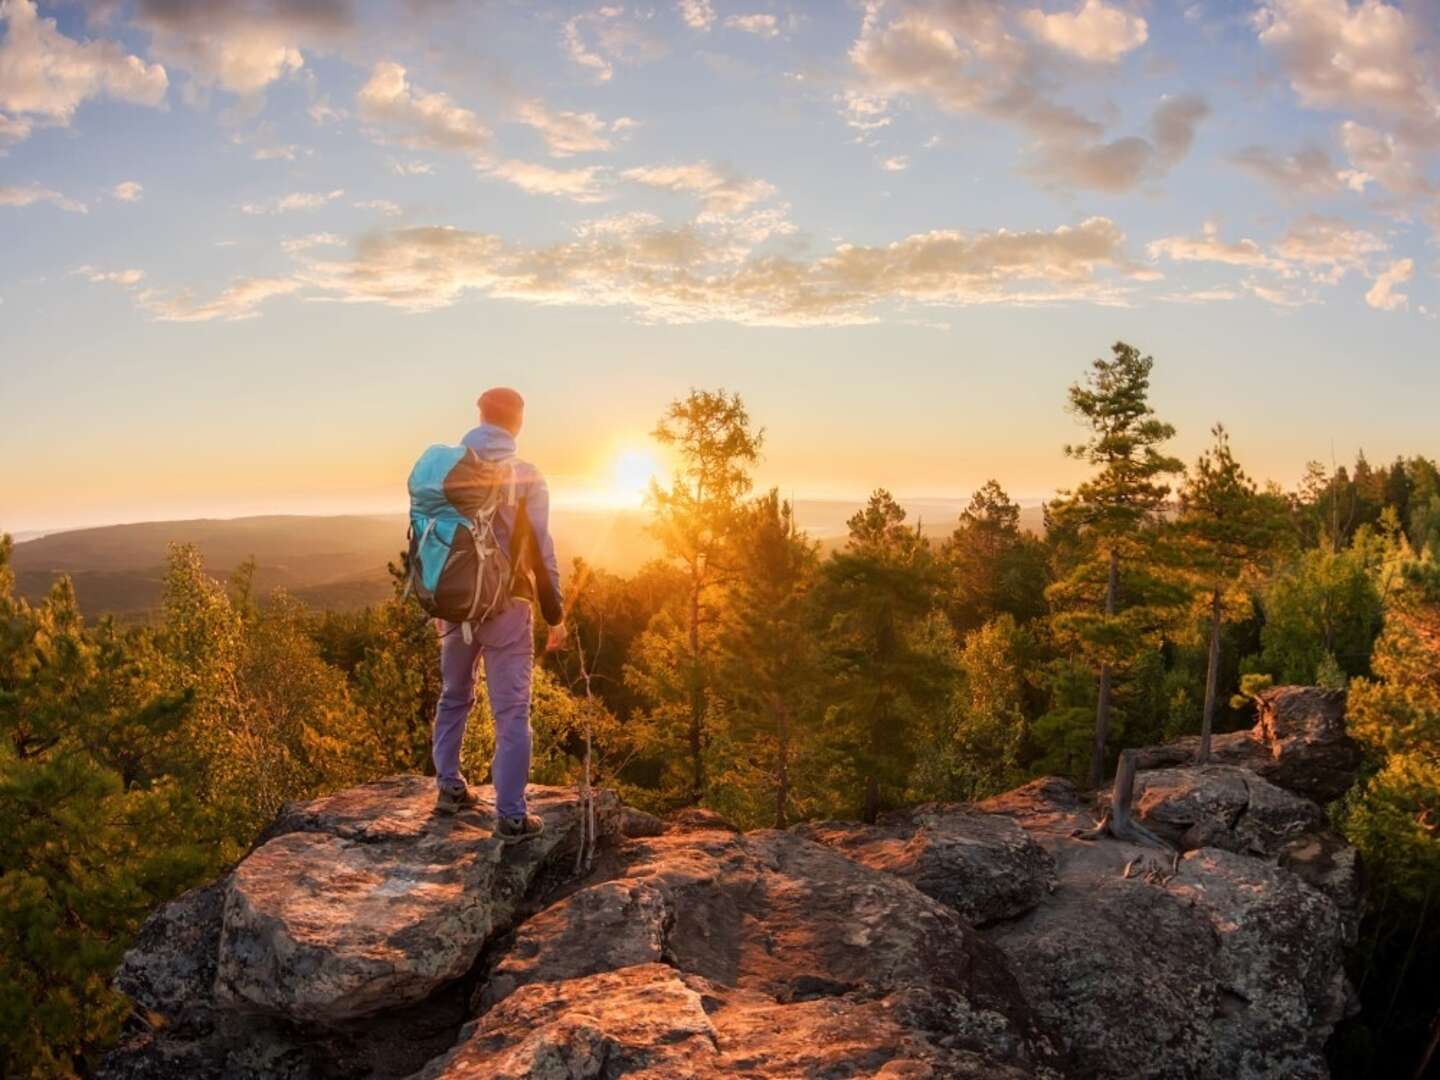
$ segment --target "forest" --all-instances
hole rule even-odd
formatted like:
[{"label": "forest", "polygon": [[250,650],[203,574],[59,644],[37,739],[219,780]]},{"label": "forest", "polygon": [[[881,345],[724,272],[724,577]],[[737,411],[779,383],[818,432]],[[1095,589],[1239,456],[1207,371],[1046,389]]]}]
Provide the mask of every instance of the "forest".
[{"label": "forest", "polygon": [[[849,521],[848,541],[823,555],[778,492],[752,489],[766,434],[737,393],[698,389],[662,408],[653,435],[680,465],[646,502],[664,557],[625,577],[576,561],[565,576],[571,647],[538,663],[534,691],[535,783],[576,784],[585,766],[632,804],[657,812],[704,805],[746,829],[878,814],[917,802],[978,800],[1047,773],[1103,789],[1121,749],[1250,726],[1253,694],[1270,684],[1315,684],[1348,690],[1349,729],[1368,754],[1360,783],[1330,809],[1334,825],[1363,853],[1371,899],[1349,972],[1364,1007],[1331,1041],[1335,1075],[1409,1075],[1439,1026],[1440,878],[1440,469],[1424,455],[1342,465],[1309,462],[1294,487],[1259,483],[1247,473],[1218,422],[1199,460],[1184,463],[1167,450],[1175,434],[1149,401],[1153,359],[1120,342],[1067,390],[1077,442],[1057,450],[1085,466],[1085,480],[1047,504],[1043,536],[1021,529],[1019,507],[995,480],[980,487],[943,543],[926,538],[889,491],[877,489]],[[429,728],[440,688],[435,628],[405,591],[399,536],[393,598],[355,613],[315,611],[282,592],[257,596],[252,565],[216,581],[190,546],[172,547],[161,609],[143,626],[84,620],[64,578],[37,604],[18,597],[5,537],[0,551],[0,1075],[20,1077],[85,1076],[132,1010],[107,979],[147,912],[240,858],[281,804],[390,774],[429,770]],[[463,757],[472,782],[486,777],[492,732],[484,696],[476,704]]]}]

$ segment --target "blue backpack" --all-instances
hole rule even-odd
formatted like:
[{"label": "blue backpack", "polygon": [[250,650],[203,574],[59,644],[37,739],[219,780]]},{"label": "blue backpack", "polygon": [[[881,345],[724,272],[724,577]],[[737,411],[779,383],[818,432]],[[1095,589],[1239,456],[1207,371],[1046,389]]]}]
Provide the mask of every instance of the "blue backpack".
[{"label": "blue backpack", "polygon": [[494,517],[502,503],[515,504],[515,478],[513,458],[498,462],[483,460],[469,447],[433,445],[422,454],[409,475],[410,520],[407,588],[429,615],[462,625],[468,641],[472,624],[481,623],[507,606],[511,594],[512,572],[509,554],[495,541]]}]

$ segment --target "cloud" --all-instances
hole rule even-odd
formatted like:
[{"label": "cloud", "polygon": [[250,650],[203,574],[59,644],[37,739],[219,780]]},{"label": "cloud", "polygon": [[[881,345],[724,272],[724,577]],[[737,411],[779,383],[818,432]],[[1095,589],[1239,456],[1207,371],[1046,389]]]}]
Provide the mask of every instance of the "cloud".
[{"label": "cloud", "polygon": [[330,102],[327,96],[323,96],[307,106],[307,114],[314,123],[321,126],[331,123],[337,123],[344,119],[347,114],[342,110],[335,108]]},{"label": "cloud", "polygon": [[745,178],[704,161],[687,164],[647,166],[629,169],[621,174],[626,179],[651,188],[696,195],[707,212],[724,215],[737,214],[774,194],[774,186],[765,181]]},{"label": "cloud", "polygon": [[1115,63],[1127,53],[1143,45],[1147,39],[1148,29],[1145,19],[1098,0],[1086,0],[1078,10],[1048,14],[1033,8],[1023,13],[1022,23],[1033,36],[1057,49],[1093,63]]},{"label": "cloud", "polygon": [[650,16],[645,13],[628,14],[624,6],[610,5],[572,17],[562,26],[562,43],[572,62],[587,70],[600,82],[609,81],[613,76],[615,63],[636,64],[654,60],[666,52],[664,43],[648,31],[643,24]]},{"label": "cloud", "polygon": [[477,166],[486,174],[509,182],[527,193],[564,197],[580,203],[593,203],[603,201],[610,196],[601,183],[606,170],[594,166],[571,169],[558,169],[543,165],[516,160],[505,160],[497,163]]},{"label": "cloud", "polygon": [[114,186],[111,190],[111,194],[114,199],[124,202],[137,202],[143,198],[143,186],[135,181],[124,181]]},{"label": "cloud", "polygon": [[1412,259],[1407,258],[1393,262],[1375,278],[1372,288],[1365,295],[1366,303],[1371,307],[1379,310],[1390,311],[1402,310],[1408,307],[1409,300],[1407,295],[1397,292],[1397,288],[1412,279],[1414,264]]},{"label": "cloud", "polygon": [[1117,193],[1128,191],[1145,181],[1160,178],[1184,158],[1192,146],[1198,125],[1210,112],[1209,105],[1197,97],[1187,95],[1162,102],[1152,114],[1150,139],[1129,135],[1106,142],[1078,138],[1054,138],[1043,140],[1033,149],[1029,171],[1047,183],[1063,187],[1075,187]]},{"label": "cloud", "polygon": [[1244,147],[1230,157],[1231,163],[1271,184],[1285,194],[1316,195],[1330,194],[1346,189],[1361,191],[1369,177],[1356,171],[1338,169],[1324,149],[1313,144],[1307,144],[1294,153],[1281,157],[1269,148],[1258,145]]},{"label": "cloud", "polygon": [[215,86],[240,95],[254,95],[273,82],[304,67],[303,49],[331,49],[353,27],[353,13],[347,0],[207,0],[138,0],[132,21],[151,35],[151,53],[186,72],[201,86]]},{"label": "cloud", "polygon": [[326,298],[348,302],[377,303],[418,311],[450,306],[467,293],[539,303],[627,307],[647,320],[670,322],[721,320],[753,325],[831,325],[874,321],[877,307],[893,303],[948,306],[1003,303],[1117,302],[1110,276],[1137,273],[1124,254],[1124,236],[1113,223],[1101,217],[1047,231],[967,233],[944,231],[916,234],[886,246],[840,246],[827,255],[808,261],[772,256],[733,260],[732,239],[713,237],[694,224],[666,227],[647,215],[630,215],[577,231],[573,240],[544,247],[512,246],[492,235],[441,227],[405,229],[362,237],[353,259],[307,261],[297,278]]},{"label": "cloud", "polygon": [[1318,302],[1316,297],[1308,291],[1287,286],[1262,283],[1251,278],[1244,281],[1243,286],[1247,291],[1259,299],[1276,306],[1289,308],[1304,306]]},{"label": "cloud", "polygon": [[354,202],[352,205],[356,208],[373,210],[388,216],[400,216],[403,212],[402,207],[392,201],[383,199],[373,199]]},{"label": "cloud", "polygon": [[24,207],[39,203],[49,203],[63,210],[84,214],[88,212],[84,204],[69,198],[53,190],[32,184],[24,186],[0,186],[0,206]]},{"label": "cloud", "polygon": [[343,246],[345,241],[339,235],[328,233],[313,233],[298,237],[287,238],[280,243],[282,248],[286,253],[294,254],[309,250],[315,247],[330,246]]},{"label": "cloud", "polygon": [[344,189],[335,189],[325,193],[307,192],[290,193],[263,203],[246,203],[241,206],[242,212],[252,215],[276,214],[315,209],[323,206],[344,195]]},{"label": "cloud", "polygon": [[455,150],[478,152],[489,146],[490,132],[474,112],[457,104],[446,93],[426,91],[409,83],[405,67],[392,61],[381,61],[374,65],[369,79],[357,94],[357,105],[362,118],[385,129],[389,137],[403,145],[417,148]]},{"label": "cloud", "polygon": [[762,13],[753,13],[727,16],[723,24],[728,28],[767,38],[777,38],[780,33],[778,21],[774,15]]},{"label": "cloud", "polygon": [[[855,92],[866,95],[866,111],[882,117],[884,103],[896,97],[920,98],[948,112],[981,115],[1019,127],[1032,137],[1026,155],[1027,170],[1053,187],[1080,187],[1119,193],[1164,174],[1187,154],[1198,125],[1210,111],[1204,101],[1190,94],[1166,100],[1152,113],[1149,138],[1135,135],[1105,140],[1105,125],[1054,99],[1056,64],[1030,40],[1015,33],[1016,9],[1000,0],[909,0],[889,6],[870,5],[859,35],[850,50],[850,58],[864,85]],[[1073,16],[1092,26],[1093,13],[1089,4]]]},{"label": "cloud", "polygon": [[1436,86],[1420,49],[1424,31],[1399,6],[1376,0],[1266,0],[1255,14],[1259,40],[1276,54],[1296,93],[1305,105],[1326,109],[1367,109],[1405,121],[1414,133],[1427,132],[1433,137],[1440,134]]},{"label": "cloud", "polygon": [[1349,269],[1362,269],[1368,256],[1385,250],[1385,243],[1369,231],[1354,226],[1342,219],[1308,214],[1295,223],[1274,247],[1275,253],[1283,259],[1308,267],[1322,279],[1334,283]]},{"label": "cloud", "polygon": [[35,126],[69,126],[79,105],[92,98],[106,96],[136,104],[158,106],[163,103],[169,83],[164,67],[127,53],[120,44],[105,39],[79,43],[57,31],[55,19],[41,19],[32,0],[3,0],[0,4],[0,20],[6,24],[6,34],[0,42],[0,142],[18,142],[29,136]]},{"label": "cloud", "polygon": [[890,172],[900,172],[905,170],[909,167],[910,161],[907,155],[897,155],[884,158],[880,161],[881,168]]},{"label": "cloud", "polygon": [[293,161],[301,148],[292,144],[273,144],[256,147],[252,155],[255,160],[278,160]]},{"label": "cloud", "polygon": [[716,16],[710,0],[678,0],[677,6],[683,21],[691,28],[704,31],[708,31],[714,23]]},{"label": "cloud", "polygon": [[890,125],[894,120],[889,114],[889,101],[882,95],[867,94],[849,88],[837,97],[841,107],[841,114],[849,126],[862,132],[867,132]]},{"label": "cloud", "polygon": [[424,175],[430,175],[434,173],[434,166],[430,163],[416,160],[404,161],[392,158],[387,161],[387,166],[393,174],[405,176]]},{"label": "cloud", "polygon": [[[552,109],[539,99],[529,99],[519,103],[516,108],[516,118],[535,129],[543,138],[551,155],[561,157],[581,153],[610,150],[609,133],[613,127],[592,113],[582,113]],[[619,129],[629,126],[628,122]]]},{"label": "cloud", "polygon": [[89,265],[82,265],[72,272],[82,276],[92,283],[112,283],[128,288],[138,285],[145,277],[144,271],[139,269],[126,269],[115,271],[103,271]]},{"label": "cloud", "polygon": [[206,322],[214,320],[234,321],[258,316],[258,307],[267,299],[292,293],[303,286],[296,278],[240,278],[212,299],[205,301],[198,300],[189,289],[169,293],[155,289],[142,290],[137,297],[138,305],[158,322]]},{"label": "cloud", "polygon": [[1213,222],[1206,222],[1201,237],[1170,236],[1158,239],[1146,245],[1146,253],[1152,259],[1164,258],[1180,262],[1210,262],[1244,267],[1280,270],[1285,268],[1285,263],[1266,254],[1259,244],[1249,238],[1229,243],[1220,239],[1218,226]]},{"label": "cloud", "polygon": [[1353,121],[1347,121],[1341,125],[1341,142],[1354,169],[1355,185],[1361,188],[1368,182],[1375,181],[1393,193],[1403,196],[1423,196],[1435,193],[1440,187],[1424,175],[1423,152],[1407,141],[1393,134],[1379,131]]}]

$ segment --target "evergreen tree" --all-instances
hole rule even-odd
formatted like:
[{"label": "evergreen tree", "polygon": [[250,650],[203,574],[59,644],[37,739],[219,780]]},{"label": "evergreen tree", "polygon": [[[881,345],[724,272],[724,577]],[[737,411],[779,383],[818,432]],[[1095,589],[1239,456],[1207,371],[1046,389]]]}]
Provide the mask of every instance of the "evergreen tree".
[{"label": "evergreen tree", "polygon": [[831,684],[827,726],[863,787],[862,815],[872,822],[883,805],[894,804],[907,789],[915,755],[915,729],[927,713],[941,705],[949,692],[953,670],[948,651],[929,647],[927,617],[938,607],[940,582],[936,560],[919,532],[904,525],[905,512],[884,489],[875,491],[866,506],[849,520],[849,543],[824,563],[816,592],[816,615],[826,648]]},{"label": "evergreen tree", "polygon": [[818,562],[816,545],[797,529],[792,507],[773,490],[745,509],[735,541],[745,554],[746,572],[737,578],[723,616],[719,642],[721,658],[717,692],[723,701],[732,768],[742,772],[739,788],[748,792],[758,786],[761,796],[753,813],[736,813],[739,820],[755,819],[782,829],[790,823],[808,777],[801,776],[815,732],[815,708],[820,687],[819,671],[820,651],[806,623],[808,596]]},{"label": "evergreen tree", "polygon": [[[1175,599],[1163,578],[1155,574],[1159,520],[1171,490],[1165,478],[1184,471],[1180,461],[1161,452],[1164,444],[1175,434],[1172,426],[1157,419],[1148,399],[1153,359],[1121,341],[1113,346],[1111,359],[1097,358],[1086,381],[1070,387],[1070,410],[1092,430],[1087,442],[1066,447],[1066,454],[1093,467],[1094,475],[1071,492],[1064,492],[1048,510],[1057,527],[1074,534],[1082,546],[1081,561],[1046,594],[1057,611],[1052,624],[1057,640],[1076,645],[1097,670],[1099,684],[1089,782],[1095,788],[1104,780],[1114,670],[1132,656],[1143,639],[1154,632],[1160,610]],[[1122,565],[1128,572],[1122,583]]]},{"label": "evergreen tree", "polygon": [[1185,544],[1187,559],[1208,610],[1208,649],[1198,762],[1209,760],[1220,664],[1221,632],[1228,597],[1231,609],[1249,610],[1246,589],[1278,542],[1280,524],[1270,506],[1234,458],[1226,431],[1219,423],[1212,429],[1214,445],[1202,454],[1181,490],[1179,529]]},{"label": "evergreen tree", "polygon": [[700,804],[706,793],[707,718],[713,681],[714,641],[731,569],[732,540],[751,481],[749,470],[758,458],[764,432],[753,429],[740,396],[720,391],[692,390],[688,396],[670,404],[652,435],[679,457],[679,467],[669,488],[652,483],[653,529],[668,556],[682,568],[686,581],[682,610],[657,614],[640,645],[630,678],[649,694],[655,720],[683,722],[689,771],[681,799],[688,804]]},{"label": "evergreen tree", "polygon": [[1023,622],[1045,611],[1044,591],[1046,580],[1044,547],[1036,538],[1021,531],[1020,510],[995,479],[989,481],[975,492],[941,554],[951,577],[953,595],[949,614],[957,633],[966,634],[1000,613],[1008,613]]}]

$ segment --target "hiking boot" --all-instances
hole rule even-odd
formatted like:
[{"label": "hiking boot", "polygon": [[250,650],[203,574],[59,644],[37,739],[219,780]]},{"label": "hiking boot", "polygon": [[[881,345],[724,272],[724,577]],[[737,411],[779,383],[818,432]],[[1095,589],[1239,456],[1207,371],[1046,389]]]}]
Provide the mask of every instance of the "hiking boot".
[{"label": "hiking boot", "polygon": [[451,814],[476,807],[480,801],[478,793],[463,782],[446,783],[439,785],[436,806],[438,812]]},{"label": "hiking boot", "polygon": [[535,838],[544,833],[544,821],[536,815],[526,813],[521,817],[498,817],[493,833],[504,843],[510,844]]}]

